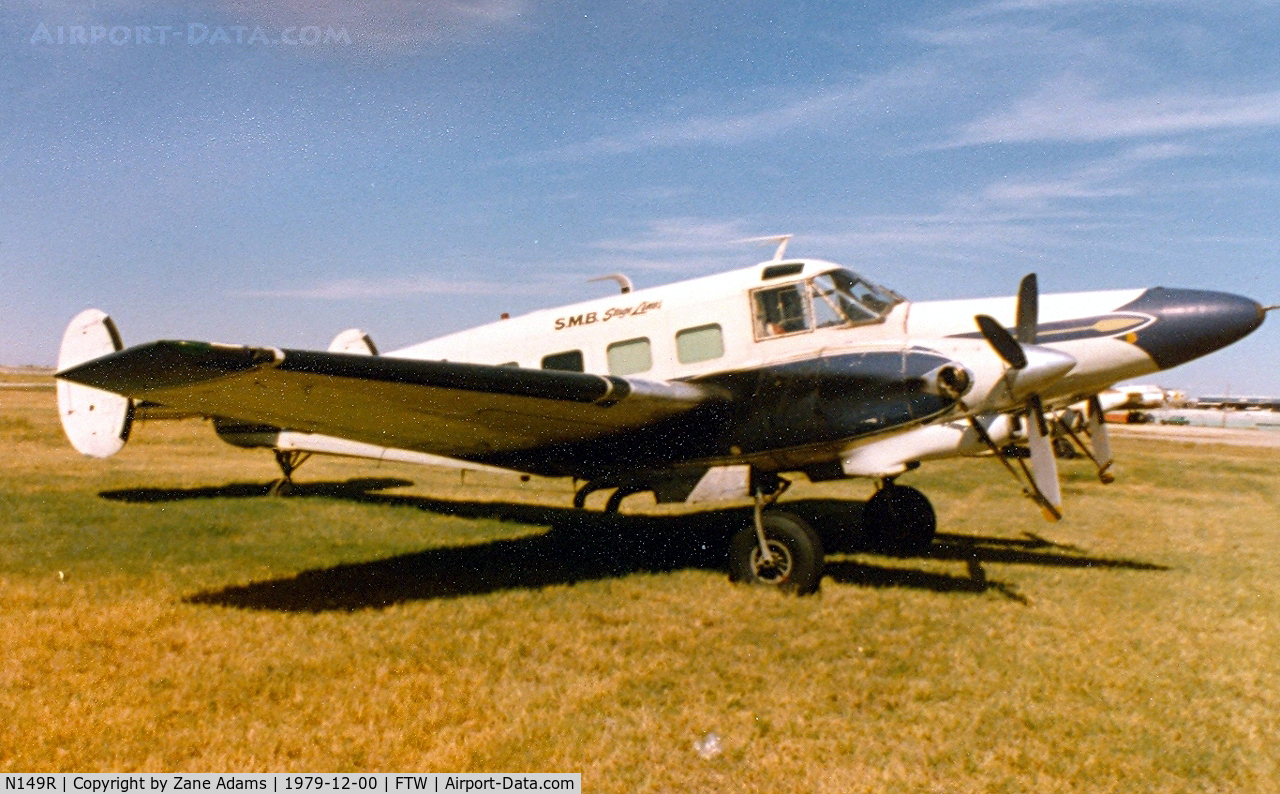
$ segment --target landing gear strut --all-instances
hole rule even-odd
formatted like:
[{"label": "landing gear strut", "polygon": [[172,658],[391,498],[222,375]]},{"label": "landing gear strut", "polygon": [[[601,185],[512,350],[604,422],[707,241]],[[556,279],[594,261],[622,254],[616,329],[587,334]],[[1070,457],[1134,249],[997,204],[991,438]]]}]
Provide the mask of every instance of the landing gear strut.
[{"label": "landing gear strut", "polygon": [[798,595],[810,594],[818,589],[823,568],[823,552],[821,540],[809,525],[797,516],[782,511],[764,510],[778,499],[788,483],[775,475],[761,475],[754,488],[755,502],[752,525],[738,531],[731,541],[729,567],[731,581],[774,587],[781,591]]},{"label": "landing gear strut", "polygon": [[875,548],[897,554],[912,554],[922,551],[930,546],[936,532],[936,515],[927,497],[915,488],[895,484],[892,479],[886,478],[864,508],[863,523],[866,535]]},{"label": "landing gear strut", "polygon": [[273,495],[287,496],[293,489],[292,473],[304,463],[312,453],[293,450],[288,451],[276,449],[274,452],[276,461],[282,472],[282,478],[272,483],[269,493]]},{"label": "landing gear strut", "polygon": [[586,499],[594,492],[614,487],[614,491],[607,500],[604,510],[605,513],[617,513],[623,500],[630,495],[643,492],[646,488],[632,484],[615,485],[605,480],[585,482],[575,493],[573,500],[574,509],[585,509]]}]

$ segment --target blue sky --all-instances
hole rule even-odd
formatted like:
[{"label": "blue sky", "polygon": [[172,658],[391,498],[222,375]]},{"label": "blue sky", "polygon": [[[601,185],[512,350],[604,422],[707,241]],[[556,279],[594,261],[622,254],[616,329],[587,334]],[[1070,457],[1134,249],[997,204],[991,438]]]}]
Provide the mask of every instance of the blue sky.
[{"label": "blue sky", "polygon": [[[1220,289],[1280,303],[1280,3],[1257,0],[989,0],[985,2],[627,2],[272,0],[175,3],[140,0],[9,0],[0,20],[0,363],[52,364],[65,321],[90,304],[113,314],[127,343],[174,337],[321,349],[342,328],[360,325],[386,350],[511,313],[602,295],[611,288],[584,279],[621,269],[642,286],[749,265],[770,250],[735,240],[792,232],[791,254],[831,258],[916,300],[1012,293],[1023,273],[1037,271],[1044,291],[1160,285]],[[1280,394],[1277,318],[1235,347],[1156,378],[1194,393]]]}]

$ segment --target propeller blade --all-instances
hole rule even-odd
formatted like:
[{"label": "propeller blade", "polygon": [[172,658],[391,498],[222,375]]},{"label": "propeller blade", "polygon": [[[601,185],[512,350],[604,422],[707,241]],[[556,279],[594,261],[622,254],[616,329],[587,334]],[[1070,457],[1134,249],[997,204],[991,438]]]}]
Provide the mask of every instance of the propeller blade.
[{"label": "propeller blade", "polygon": [[1018,341],[1006,328],[993,318],[987,315],[976,315],[975,320],[983,336],[1005,362],[1014,370],[1024,369],[1027,365],[1027,358]]},{"label": "propeller blade", "polygon": [[1037,335],[1038,313],[1038,285],[1036,273],[1025,275],[1020,284],[1017,301],[1015,338],[1022,344],[1035,344]]},{"label": "propeller blade", "polygon": [[1095,458],[1100,470],[1100,475],[1105,483],[1110,475],[1105,472],[1113,462],[1111,446],[1100,400],[1095,394],[1089,399],[1086,432],[1091,439]]},{"label": "propeller blade", "polygon": [[1061,518],[1061,495],[1057,464],[1049,428],[1046,419],[1042,402],[1038,396],[1032,396],[1027,402],[1028,416],[1028,431],[1032,485],[1037,495],[1037,499],[1049,519],[1054,520]]}]

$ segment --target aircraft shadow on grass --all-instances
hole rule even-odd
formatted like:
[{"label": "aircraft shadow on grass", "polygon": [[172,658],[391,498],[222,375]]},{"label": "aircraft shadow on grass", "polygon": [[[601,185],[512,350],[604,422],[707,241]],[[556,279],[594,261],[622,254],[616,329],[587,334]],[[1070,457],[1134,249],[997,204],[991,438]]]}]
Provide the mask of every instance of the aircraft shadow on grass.
[{"label": "aircraft shadow on grass", "polygon": [[[620,515],[510,502],[451,501],[412,495],[384,494],[377,491],[413,484],[405,479],[361,478],[342,481],[296,483],[290,498],[315,497],[411,508],[442,515],[497,520],[551,528],[543,533],[464,546],[429,549],[379,560],[305,571],[293,576],[197,593],[185,599],[191,603],[294,612],[380,608],[403,602],[466,596],[684,569],[727,570],[727,544],[735,531],[751,522],[750,508],[722,509],[679,516]],[[966,576],[868,562],[861,559],[828,559],[824,573],[836,583],[867,587],[902,587],[944,593],[996,593],[1019,603],[1028,603],[1013,587],[985,576],[984,563],[1032,565],[1046,567],[1165,571],[1165,566],[1140,561],[1092,556],[1083,550],[1030,535],[1014,539],[939,533],[930,547],[917,555],[884,558],[965,562]],[[848,532],[821,532],[825,550],[838,553],[867,553],[857,533],[863,502],[811,499],[787,502],[784,508],[820,527],[850,527]],[[269,496],[272,484],[232,483],[227,485],[184,489],[130,489],[101,492],[103,498],[136,504],[211,498],[247,498]]]}]

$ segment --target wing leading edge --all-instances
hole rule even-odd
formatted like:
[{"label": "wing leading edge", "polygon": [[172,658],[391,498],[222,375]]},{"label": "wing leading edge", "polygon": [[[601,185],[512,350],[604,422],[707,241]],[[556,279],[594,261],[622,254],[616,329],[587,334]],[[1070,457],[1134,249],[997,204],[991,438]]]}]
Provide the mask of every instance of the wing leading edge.
[{"label": "wing leading edge", "polygon": [[113,353],[60,371],[56,377],[158,405],[177,413],[211,416],[268,424],[289,430],[330,435],[377,445],[464,458],[602,437],[661,421],[723,397],[715,388],[677,382],[658,382],[582,373],[334,353],[245,347],[182,341],[157,341]]}]

